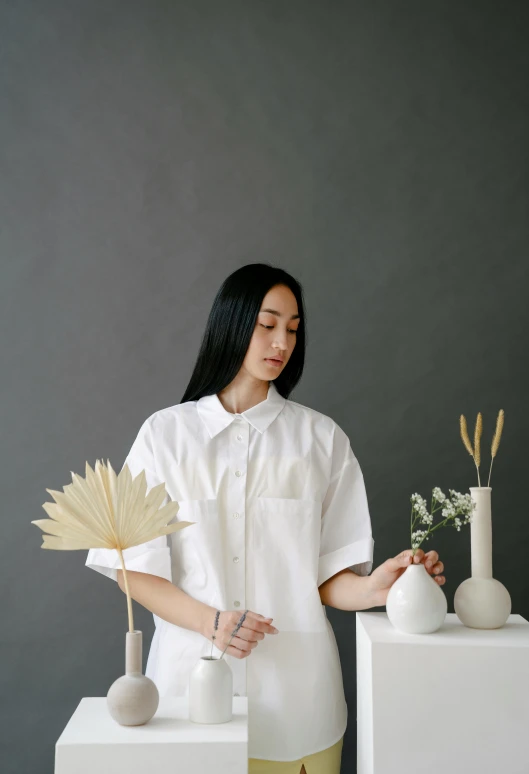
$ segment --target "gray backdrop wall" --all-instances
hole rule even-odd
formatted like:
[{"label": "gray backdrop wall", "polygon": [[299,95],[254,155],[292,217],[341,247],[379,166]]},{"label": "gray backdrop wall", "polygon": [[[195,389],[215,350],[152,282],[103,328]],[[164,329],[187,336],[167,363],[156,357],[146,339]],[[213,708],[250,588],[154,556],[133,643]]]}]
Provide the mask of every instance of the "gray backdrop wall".
[{"label": "gray backdrop wall", "polygon": [[[120,466],[143,420],[154,411],[179,402],[188,381],[212,299],[225,276],[241,264],[266,259],[291,271],[303,284],[307,302],[309,345],[305,375],[291,398],[332,416],[347,432],[366,478],[375,540],[375,566],[409,546],[409,496],[415,490],[426,496],[434,486],[469,491],[476,471],[459,438],[458,415],[465,413],[472,428],[478,410],[484,415],[484,470],[498,409],[505,409],[505,430],[493,473],[494,574],[511,592],[514,612],[529,618],[527,554],[528,322],[528,14],[524,2],[205,2],[20,0],[0,3],[1,420],[2,576],[1,646],[2,772],[51,773],[55,742],[82,696],[103,695],[122,671],[126,608],[123,594],[105,578],[84,567],[86,553],[41,551],[42,533],[29,521],[45,517],[46,488],[61,489],[89,461],[107,457]],[[355,771],[355,615],[330,609],[340,648],[349,715],[342,770]],[[470,574],[469,532],[442,529],[431,544],[445,562],[449,613],[457,585]],[[153,629],[151,614],[135,603],[137,626],[145,631],[144,659]]]}]

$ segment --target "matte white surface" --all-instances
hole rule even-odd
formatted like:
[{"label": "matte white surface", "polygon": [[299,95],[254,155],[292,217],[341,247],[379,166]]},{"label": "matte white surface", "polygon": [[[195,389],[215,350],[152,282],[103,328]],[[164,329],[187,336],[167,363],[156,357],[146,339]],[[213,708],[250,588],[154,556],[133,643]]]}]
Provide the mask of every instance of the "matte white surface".
[{"label": "matte white surface", "polygon": [[213,771],[217,774],[247,774],[248,762],[248,697],[233,697],[233,721],[216,725],[195,724],[188,719],[188,701],[186,697],[162,697],[155,716],[145,725],[133,727],[121,726],[112,719],[107,710],[105,697],[84,697],[79,704],[56,744],[55,763],[55,774],[143,774],[169,774],[193,772],[197,774]]},{"label": "matte white surface", "polygon": [[357,632],[357,774],[499,774],[529,774],[529,622],[519,615],[510,615],[504,627],[494,630],[471,629],[464,626],[453,612],[448,614],[441,628],[432,634],[407,634],[394,629],[384,612],[358,612],[356,616]]}]

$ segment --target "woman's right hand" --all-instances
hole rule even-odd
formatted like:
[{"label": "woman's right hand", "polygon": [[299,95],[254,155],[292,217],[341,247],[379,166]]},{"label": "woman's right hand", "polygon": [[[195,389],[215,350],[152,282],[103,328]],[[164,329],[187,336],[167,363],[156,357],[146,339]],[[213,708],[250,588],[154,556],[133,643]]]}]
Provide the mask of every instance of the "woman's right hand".
[{"label": "woman's right hand", "polygon": [[[237,626],[244,612],[236,611],[220,611],[217,632],[214,628],[216,610],[208,617],[207,630],[204,634],[210,642],[214,642],[215,646],[223,652],[230,641],[226,654],[241,659],[249,656],[260,640],[264,639],[265,634],[277,634],[278,630],[272,625],[272,618],[266,618],[249,610],[242,625],[235,636],[231,638],[233,632]],[[217,639],[212,640],[213,633]]]}]

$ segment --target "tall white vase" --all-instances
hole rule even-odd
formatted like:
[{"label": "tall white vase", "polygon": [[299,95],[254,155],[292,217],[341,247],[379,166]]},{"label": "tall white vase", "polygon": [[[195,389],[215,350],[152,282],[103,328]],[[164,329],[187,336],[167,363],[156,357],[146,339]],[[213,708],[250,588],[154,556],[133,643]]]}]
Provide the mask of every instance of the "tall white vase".
[{"label": "tall white vase", "polygon": [[423,563],[415,564],[410,564],[390,588],[386,601],[386,610],[388,618],[394,627],[403,632],[413,634],[424,634],[433,632],[440,628],[445,619],[447,611],[447,601],[445,595],[439,586],[428,573]]},{"label": "tall white vase", "polygon": [[205,656],[200,658],[190,674],[189,687],[189,719],[194,723],[212,724],[228,722],[232,720],[233,695],[233,673],[227,661],[223,658],[209,657]]},{"label": "tall white vase", "polygon": [[471,541],[471,577],[462,582],[456,590],[454,598],[454,609],[461,622],[469,628],[488,629],[502,628],[511,613],[511,598],[505,586],[493,577],[492,566],[491,487],[470,487],[471,498],[476,504],[470,525]]},{"label": "tall white vase", "polygon": [[129,726],[146,724],[154,715],[159,705],[159,693],[155,683],[149,678],[142,674],[142,630],[134,630],[126,632],[126,649],[125,666],[126,674],[114,681],[107,694],[107,706],[110,714],[118,724]]}]

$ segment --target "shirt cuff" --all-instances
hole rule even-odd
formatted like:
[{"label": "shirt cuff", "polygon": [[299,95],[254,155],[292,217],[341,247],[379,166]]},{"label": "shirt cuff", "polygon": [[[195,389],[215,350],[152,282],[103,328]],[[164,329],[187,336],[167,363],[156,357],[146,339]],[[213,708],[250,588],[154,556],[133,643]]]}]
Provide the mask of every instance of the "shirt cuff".
[{"label": "shirt cuff", "polygon": [[[123,550],[123,554],[126,570],[148,573],[165,579],[172,582],[171,560],[169,547],[150,548],[140,545]],[[89,549],[85,565],[101,573],[117,582],[117,569],[122,569],[119,555],[115,549],[101,549]]]},{"label": "shirt cuff", "polygon": [[353,570],[357,575],[367,575],[371,572],[372,568],[374,541],[372,536],[340,548],[335,551],[319,557],[318,578],[318,587],[331,577],[345,568]]}]

